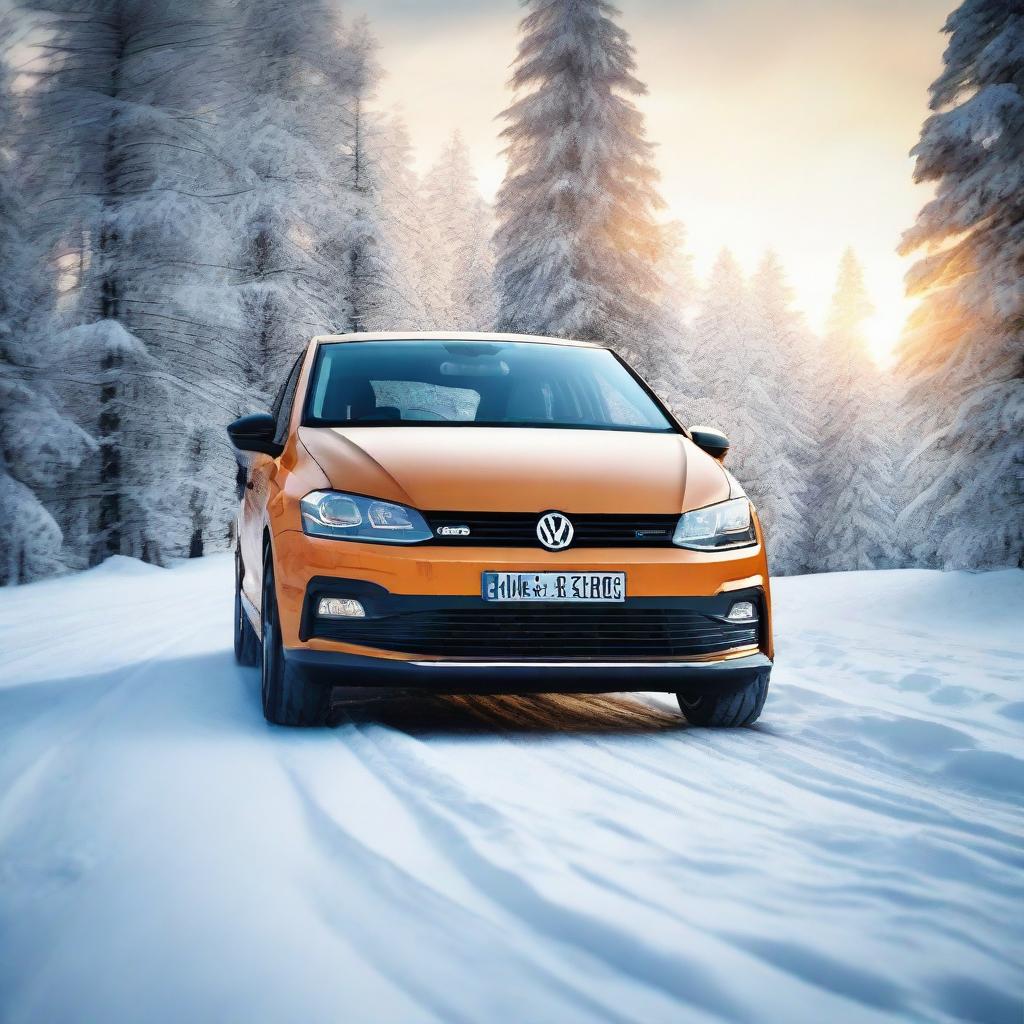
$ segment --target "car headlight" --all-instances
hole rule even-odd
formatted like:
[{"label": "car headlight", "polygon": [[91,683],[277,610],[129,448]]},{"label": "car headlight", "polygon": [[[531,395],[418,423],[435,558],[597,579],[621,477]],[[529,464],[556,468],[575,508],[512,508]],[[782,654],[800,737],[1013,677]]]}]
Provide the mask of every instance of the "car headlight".
[{"label": "car headlight", "polygon": [[416,543],[431,539],[433,535],[420,513],[414,509],[387,501],[334,491],[313,491],[301,500],[301,515],[304,532],[310,535],[340,539],[398,544]]},{"label": "car headlight", "polygon": [[747,546],[757,543],[750,503],[746,496],[684,513],[680,518],[673,537],[673,543],[678,546],[696,550],[719,550]]}]

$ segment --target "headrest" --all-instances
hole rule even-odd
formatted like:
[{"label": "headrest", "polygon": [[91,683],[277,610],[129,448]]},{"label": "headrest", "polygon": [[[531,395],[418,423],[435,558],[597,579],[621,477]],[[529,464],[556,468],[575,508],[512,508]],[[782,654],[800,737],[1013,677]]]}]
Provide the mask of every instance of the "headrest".
[{"label": "headrest", "polygon": [[552,416],[550,388],[542,384],[527,381],[514,387],[509,396],[506,414],[510,420],[540,422],[551,421]]}]

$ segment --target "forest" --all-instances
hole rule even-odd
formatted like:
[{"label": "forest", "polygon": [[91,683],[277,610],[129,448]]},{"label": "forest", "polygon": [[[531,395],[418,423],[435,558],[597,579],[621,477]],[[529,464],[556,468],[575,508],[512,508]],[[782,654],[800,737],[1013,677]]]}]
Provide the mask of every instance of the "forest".
[{"label": "forest", "polygon": [[949,16],[943,70],[930,89],[930,115],[912,146],[915,178],[934,190],[900,244],[916,258],[906,288],[920,299],[888,368],[872,359],[862,328],[873,307],[854,251],[840,260],[827,328],[816,334],[796,306],[781,259],[770,251],[747,277],[722,238],[722,251],[706,281],[694,276],[684,226],[666,219],[651,140],[636,101],[646,90],[623,19],[607,0],[527,0],[524,9],[500,131],[508,171],[493,204],[482,196],[466,146],[456,133],[435,165],[418,175],[404,123],[376,100],[387,59],[368,20],[346,6],[317,0],[23,0],[0,7],[0,580],[9,585],[90,566],[118,553],[158,564],[226,549],[233,543],[235,460],[223,428],[241,413],[267,408],[296,352],[315,334],[381,330],[507,330],[600,340],[631,359],[684,424],[711,423],[731,436],[729,464],[761,512],[775,574],[912,566],[971,569],[1024,565],[1024,7],[1018,0],[967,0]]}]

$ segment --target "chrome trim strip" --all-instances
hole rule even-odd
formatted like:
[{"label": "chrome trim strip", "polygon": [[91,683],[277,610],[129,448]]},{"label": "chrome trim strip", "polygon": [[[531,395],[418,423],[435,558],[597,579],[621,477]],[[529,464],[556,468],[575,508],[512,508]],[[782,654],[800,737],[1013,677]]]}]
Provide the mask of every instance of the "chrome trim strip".
[{"label": "chrome trim strip", "polygon": [[658,668],[669,669],[711,667],[719,666],[740,667],[748,660],[764,658],[766,664],[771,662],[760,652],[753,652],[748,655],[724,659],[703,661],[651,661],[629,662],[622,661],[602,662],[582,660],[570,661],[538,661],[530,660],[508,661],[451,660],[411,661],[405,663],[419,667],[448,669],[455,668],[526,668],[559,669],[568,668],[591,669],[616,668],[623,669],[645,669]]}]

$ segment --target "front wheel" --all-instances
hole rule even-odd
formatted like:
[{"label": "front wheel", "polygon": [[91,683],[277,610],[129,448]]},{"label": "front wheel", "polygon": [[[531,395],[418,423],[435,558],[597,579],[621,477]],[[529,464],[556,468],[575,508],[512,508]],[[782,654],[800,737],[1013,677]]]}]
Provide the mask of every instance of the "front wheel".
[{"label": "front wheel", "polygon": [[285,659],[277,605],[272,556],[268,550],[264,567],[262,613],[262,707],[266,720],[274,724],[290,726],[317,726],[326,724],[330,709],[331,687],[310,680],[299,667]]},{"label": "front wheel", "polygon": [[683,715],[690,725],[727,728],[753,725],[759,717],[768,694],[770,671],[758,672],[757,677],[743,688],[724,693],[705,693],[697,694],[686,692],[677,692],[677,699]]}]

